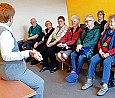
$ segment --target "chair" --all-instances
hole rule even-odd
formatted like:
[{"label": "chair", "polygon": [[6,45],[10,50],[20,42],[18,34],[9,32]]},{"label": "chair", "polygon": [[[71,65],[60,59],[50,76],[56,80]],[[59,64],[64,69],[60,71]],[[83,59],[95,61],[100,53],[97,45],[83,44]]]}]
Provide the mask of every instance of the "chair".
[{"label": "chair", "polygon": [[20,81],[12,81],[8,80],[10,81],[4,80],[0,77],[0,98],[27,98],[31,97],[36,94],[36,91],[35,91]]}]

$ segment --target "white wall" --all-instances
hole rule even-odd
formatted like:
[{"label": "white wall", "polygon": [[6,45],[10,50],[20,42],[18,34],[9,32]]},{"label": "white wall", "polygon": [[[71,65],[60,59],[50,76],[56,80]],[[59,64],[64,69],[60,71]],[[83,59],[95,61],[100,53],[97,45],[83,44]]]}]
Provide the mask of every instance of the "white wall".
[{"label": "white wall", "polygon": [[18,40],[22,39],[24,34],[27,32],[30,25],[30,18],[35,17],[37,20],[39,25],[40,24],[44,30],[45,28],[46,27],[44,25],[45,21],[49,19],[50,20],[53,22],[53,26],[56,27],[57,25],[57,18],[60,14],[61,15],[65,16],[67,25],[68,23],[68,18],[66,4],[66,0],[0,0],[0,4],[2,2],[6,2],[11,4],[15,9],[16,13],[14,17],[14,22],[12,26],[13,30],[17,40]]}]

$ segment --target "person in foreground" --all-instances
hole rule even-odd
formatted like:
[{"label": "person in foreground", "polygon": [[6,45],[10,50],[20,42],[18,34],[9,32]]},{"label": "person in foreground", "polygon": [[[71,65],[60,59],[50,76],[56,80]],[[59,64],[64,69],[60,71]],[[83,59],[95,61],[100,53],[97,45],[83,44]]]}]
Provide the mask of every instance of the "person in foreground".
[{"label": "person in foreground", "polygon": [[1,45],[1,54],[3,61],[4,62],[1,62],[0,68],[2,68],[2,71],[0,73],[1,74],[3,79],[8,80],[19,80],[27,85],[36,91],[36,95],[35,95],[31,98],[43,98],[44,84],[44,80],[40,77],[38,76],[28,69],[27,70],[26,64],[24,60],[25,57],[29,57],[30,54],[33,58],[35,54],[35,51],[29,50],[24,51],[20,52],[19,49],[18,45],[15,38],[11,28],[9,27],[12,25],[13,21],[13,17],[15,13],[15,11],[13,7],[9,4],[5,3],[0,3],[0,29]]},{"label": "person in foreground", "polygon": [[94,19],[92,15],[87,15],[85,18],[85,22],[86,28],[83,30],[81,35],[77,42],[77,44],[76,51],[72,52],[71,55],[71,72],[65,79],[67,82],[72,83],[76,82],[77,78],[78,78],[78,74],[79,74],[83,64],[86,60],[90,59],[93,55],[93,51],[96,44],[100,36],[100,28],[97,27],[99,26],[95,26],[94,23]]},{"label": "person in foreground", "polygon": [[99,53],[95,55],[91,58],[91,61],[89,67],[88,73],[88,77],[87,81],[81,89],[84,90],[85,90],[93,86],[92,81],[93,76],[97,65],[101,62],[103,61],[103,70],[102,81],[102,85],[101,89],[97,92],[97,95],[100,96],[104,95],[108,90],[108,85],[107,85],[109,80],[111,67],[113,65],[115,58],[115,15],[111,15],[108,19],[109,28],[106,30],[105,31],[104,35],[101,37],[98,43],[98,49]]}]

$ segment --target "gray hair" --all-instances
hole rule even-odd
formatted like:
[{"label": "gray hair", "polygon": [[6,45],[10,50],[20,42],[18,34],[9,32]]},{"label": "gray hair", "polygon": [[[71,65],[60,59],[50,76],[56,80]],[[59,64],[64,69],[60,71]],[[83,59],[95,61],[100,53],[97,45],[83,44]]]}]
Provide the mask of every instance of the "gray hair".
[{"label": "gray hair", "polygon": [[94,22],[94,17],[91,15],[87,15],[86,17],[85,15],[85,19],[88,17],[92,19]]},{"label": "gray hair", "polygon": [[74,15],[71,17],[71,20],[75,19],[79,22],[78,23],[80,22],[80,18],[78,16]]},{"label": "gray hair", "polygon": [[111,15],[110,15],[108,19],[114,19],[115,21],[115,14]]}]

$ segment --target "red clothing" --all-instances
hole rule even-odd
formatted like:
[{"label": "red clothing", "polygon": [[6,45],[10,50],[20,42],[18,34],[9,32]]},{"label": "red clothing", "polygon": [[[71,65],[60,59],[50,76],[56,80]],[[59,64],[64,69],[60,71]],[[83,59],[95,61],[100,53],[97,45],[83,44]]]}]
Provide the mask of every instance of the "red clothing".
[{"label": "red clothing", "polygon": [[113,36],[108,36],[106,40],[105,39],[105,43],[107,43],[107,46],[102,46],[102,51],[106,53],[107,51],[108,53],[108,48],[110,41],[112,37]]},{"label": "red clothing", "polygon": [[108,36],[106,40],[105,41],[107,44],[107,46],[103,46],[101,45],[101,41],[103,37],[104,36],[102,36],[99,41],[98,44],[98,50],[103,49],[101,50],[105,53],[109,53],[109,55],[111,55],[115,54],[115,46],[113,49],[109,50],[108,49],[109,44],[112,37],[113,36]]},{"label": "red clothing", "polygon": [[77,27],[76,31],[74,32],[73,33],[73,28],[69,28],[65,35],[61,38],[59,42],[64,43],[66,43],[69,47],[70,45],[73,51],[74,48],[74,51],[76,47],[76,43],[81,34],[82,30],[80,27]]}]

